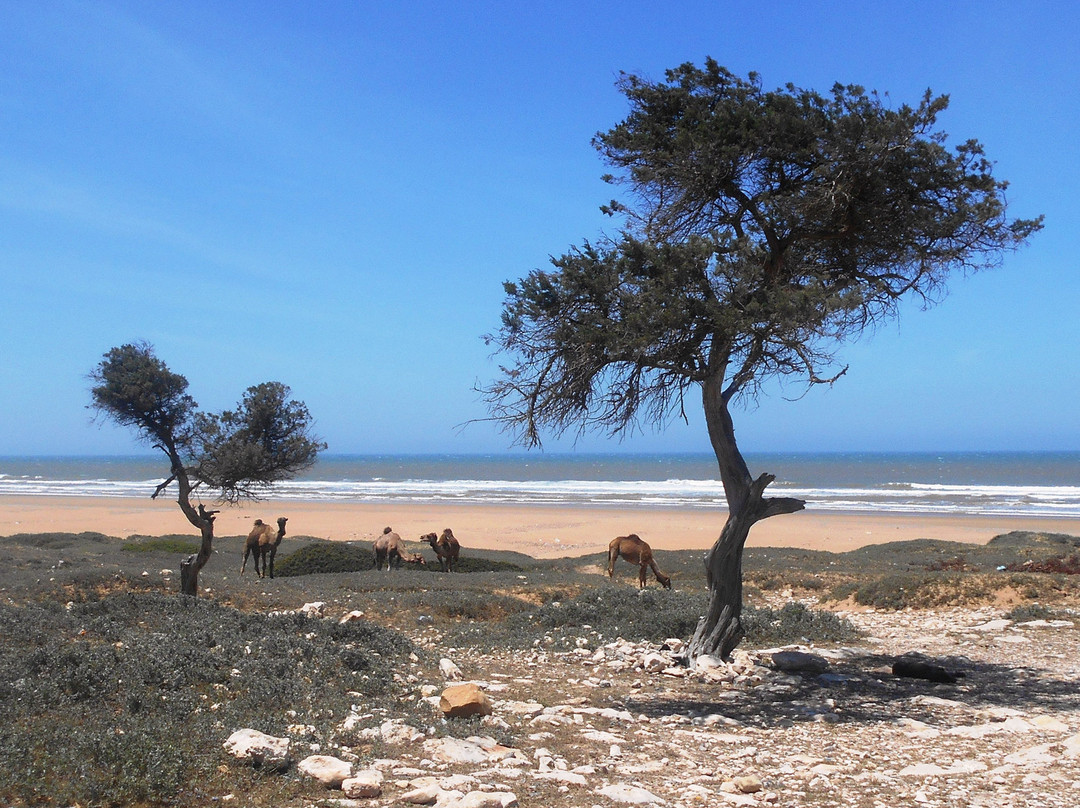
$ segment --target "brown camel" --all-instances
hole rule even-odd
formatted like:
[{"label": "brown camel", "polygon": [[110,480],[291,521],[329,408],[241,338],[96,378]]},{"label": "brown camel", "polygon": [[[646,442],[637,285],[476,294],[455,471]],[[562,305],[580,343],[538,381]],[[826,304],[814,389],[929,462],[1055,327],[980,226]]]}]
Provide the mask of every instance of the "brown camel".
[{"label": "brown camel", "polygon": [[427,565],[420,553],[410,553],[404,549],[404,543],[400,536],[387,526],[380,537],[374,542],[373,546],[376,569],[383,569],[383,564],[388,571],[393,566],[400,567],[402,562],[414,564]]},{"label": "brown camel", "polygon": [[276,534],[272,526],[266,524],[260,519],[256,519],[252,530],[246,539],[241,576],[244,572],[249,555],[253,555],[253,561],[256,573],[261,577],[266,577],[268,571],[270,579],[274,577],[273,570],[276,553],[286,531],[287,517],[280,517],[277,521],[278,527]]},{"label": "brown camel", "polygon": [[620,555],[630,563],[639,565],[639,588],[644,589],[646,585],[647,568],[651,568],[657,580],[666,588],[671,588],[671,578],[660,571],[653,558],[652,548],[636,534],[629,535],[615,538],[609,544],[609,577],[613,577],[615,562]]},{"label": "brown camel", "polygon": [[452,572],[453,565],[457,562],[460,550],[460,544],[449,528],[445,528],[441,536],[437,536],[434,532],[423,535],[419,540],[428,542],[437,555],[442,572]]}]

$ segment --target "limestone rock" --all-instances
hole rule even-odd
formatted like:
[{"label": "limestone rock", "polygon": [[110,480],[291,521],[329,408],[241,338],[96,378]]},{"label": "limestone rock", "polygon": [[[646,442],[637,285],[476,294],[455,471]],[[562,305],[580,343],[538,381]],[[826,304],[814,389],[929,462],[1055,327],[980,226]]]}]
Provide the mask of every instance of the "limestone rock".
[{"label": "limestone rock", "polygon": [[342,616],[338,623],[345,624],[359,621],[364,618],[364,611],[354,610]]},{"label": "limestone rock", "polygon": [[382,795],[383,773],[376,769],[367,769],[355,773],[350,777],[342,781],[341,787],[346,797],[353,799],[369,798],[376,798]]},{"label": "limestone rock", "polygon": [[290,739],[274,737],[252,729],[242,729],[233,733],[223,745],[227,753],[238,759],[251,761],[257,765],[278,769],[285,768],[289,761]]},{"label": "limestone rock", "polygon": [[471,683],[447,687],[440,696],[439,707],[446,718],[469,717],[476,715],[486,716],[492,714],[492,705],[486,694],[475,684]]},{"label": "limestone rock", "polygon": [[308,617],[322,617],[325,606],[325,602],[310,602],[301,607],[300,612],[301,613]]},{"label": "limestone rock", "polygon": [[493,792],[471,791],[454,804],[454,808],[516,808],[519,804],[515,794],[511,792]]},{"label": "limestone rock", "polygon": [[786,672],[806,672],[818,674],[826,671],[829,667],[829,661],[820,655],[799,651],[780,651],[772,654],[772,664],[778,670]]},{"label": "limestone rock", "polygon": [[450,681],[459,681],[464,678],[461,670],[453,661],[448,658],[442,658],[439,662],[439,668],[441,673],[445,680]]},{"label": "limestone rock", "polygon": [[756,793],[762,790],[763,785],[760,779],[755,775],[747,775],[733,778],[733,782],[738,791],[745,794]]},{"label": "limestone rock", "polygon": [[389,720],[382,723],[379,730],[380,738],[389,745],[406,745],[418,742],[424,739],[424,733],[400,720]]},{"label": "limestone rock", "polygon": [[487,762],[489,758],[487,752],[479,745],[471,741],[448,737],[427,740],[423,746],[425,753],[435,760],[447,763],[456,763],[477,764]]},{"label": "limestone rock", "polygon": [[351,765],[347,762],[331,756],[321,755],[312,755],[300,762],[297,767],[299,772],[318,781],[329,788],[340,788],[344,780],[351,776]]},{"label": "limestone rock", "polygon": [[623,784],[614,784],[598,789],[597,793],[619,803],[639,805],[661,803],[661,799],[644,788]]}]

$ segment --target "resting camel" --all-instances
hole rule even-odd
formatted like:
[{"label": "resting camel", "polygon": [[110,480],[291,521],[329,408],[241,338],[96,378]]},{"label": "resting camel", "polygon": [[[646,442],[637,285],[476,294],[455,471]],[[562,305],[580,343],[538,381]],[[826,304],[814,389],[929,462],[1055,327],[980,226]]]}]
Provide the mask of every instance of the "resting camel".
[{"label": "resting camel", "polygon": [[405,550],[403,541],[400,536],[387,526],[380,537],[374,542],[373,546],[375,561],[375,568],[382,570],[384,563],[387,570],[392,566],[400,567],[402,562],[426,565],[425,559],[418,553],[410,553]]},{"label": "resting camel", "polygon": [[458,559],[460,548],[460,544],[453,534],[450,528],[446,528],[439,537],[434,532],[423,535],[419,540],[428,542],[437,555],[442,571],[449,572]]},{"label": "resting camel", "polygon": [[620,554],[628,562],[639,565],[639,588],[644,589],[646,585],[647,568],[651,568],[658,582],[666,588],[671,588],[671,578],[660,571],[653,558],[651,547],[636,534],[615,538],[609,544],[609,577],[613,577],[615,563]]},{"label": "resting camel", "polygon": [[255,571],[261,577],[265,577],[269,569],[269,577],[273,578],[274,559],[279,545],[286,532],[287,517],[280,517],[277,521],[278,527],[276,534],[272,526],[266,524],[260,519],[256,519],[252,530],[246,538],[241,576],[244,572],[249,555],[253,555]]}]

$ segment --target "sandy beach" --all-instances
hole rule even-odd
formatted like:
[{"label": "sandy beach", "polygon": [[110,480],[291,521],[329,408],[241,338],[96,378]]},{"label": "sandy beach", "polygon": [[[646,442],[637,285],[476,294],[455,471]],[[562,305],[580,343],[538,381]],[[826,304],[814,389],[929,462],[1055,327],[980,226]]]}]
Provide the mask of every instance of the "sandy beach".
[{"label": "sandy beach", "polygon": [[[425,533],[451,527],[463,546],[521,552],[537,557],[577,556],[605,550],[609,539],[635,531],[656,549],[707,549],[715,540],[726,516],[724,510],[695,508],[614,508],[494,505],[318,503],[272,500],[235,507],[222,507],[216,526],[217,536],[247,534],[255,517],[271,523],[280,515],[289,516],[289,533],[341,541],[372,539],[388,524],[410,542]],[[983,544],[999,534],[1015,530],[1045,531],[1080,535],[1080,519],[815,512],[811,507],[801,513],[771,518],[754,526],[749,546],[776,546],[845,551],[869,544],[924,538]],[[130,498],[94,499],[82,497],[0,496],[0,536],[22,533],[94,531],[120,537],[194,532],[174,502]]]}]

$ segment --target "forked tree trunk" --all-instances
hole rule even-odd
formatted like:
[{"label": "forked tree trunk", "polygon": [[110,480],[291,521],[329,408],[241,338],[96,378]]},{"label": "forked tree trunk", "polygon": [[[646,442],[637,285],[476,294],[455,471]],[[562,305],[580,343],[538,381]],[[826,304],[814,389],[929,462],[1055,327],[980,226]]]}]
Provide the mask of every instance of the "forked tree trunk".
[{"label": "forked tree trunk", "polygon": [[180,588],[181,594],[193,597],[198,597],[198,574],[209,559],[212,553],[213,531],[213,516],[205,520],[203,525],[199,526],[201,531],[201,541],[200,550],[181,561],[180,568]]},{"label": "forked tree trunk", "polygon": [[689,661],[703,655],[714,655],[727,659],[744,635],[741,621],[742,603],[742,553],[751,528],[760,520],[779,514],[797,512],[805,507],[804,501],[792,498],[764,498],[764,491],[775,479],[774,475],[764,474],[753,480],[736,443],[727,402],[735,389],[722,389],[723,374],[719,373],[703,384],[703,403],[711,442],[718,461],[728,507],[728,518],[720,536],[705,557],[706,574],[710,597],[708,611],[699,621],[687,652]]},{"label": "forked tree trunk", "polygon": [[196,509],[190,502],[192,487],[184,466],[174,450],[170,455],[173,460],[173,479],[177,481],[178,491],[177,502],[185,516],[192,525],[200,530],[201,542],[199,551],[183,560],[180,565],[180,591],[184,596],[198,597],[198,574],[208,561],[213,551],[213,535],[216,510],[208,510],[200,503]]}]

